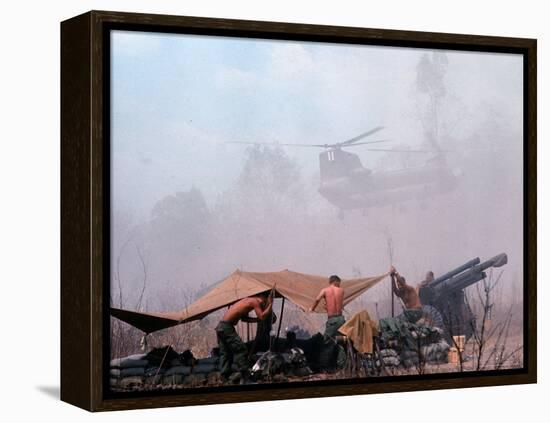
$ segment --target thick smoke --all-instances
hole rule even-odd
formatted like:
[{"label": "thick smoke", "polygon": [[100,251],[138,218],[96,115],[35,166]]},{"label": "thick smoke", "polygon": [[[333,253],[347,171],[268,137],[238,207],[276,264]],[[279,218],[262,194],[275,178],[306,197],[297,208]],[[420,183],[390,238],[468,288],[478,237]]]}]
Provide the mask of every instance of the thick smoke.
[{"label": "thick smoke", "polygon": [[[391,134],[400,135],[388,148],[432,149],[433,154],[370,153],[360,148],[347,150],[358,155],[364,166],[380,172],[421,165],[437,152],[445,156],[446,164],[458,177],[457,188],[440,195],[393,205],[348,211],[339,219],[337,209],[318,193],[319,178],[317,150],[265,145],[247,146],[222,144],[236,139],[217,136],[215,145],[204,143],[204,155],[196,137],[178,138],[177,151],[188,142],[200,158],[200,167],[216,169],[215,177],[206,179],[189,164],[171,171],[182,187],[167,194],[165,184],[154,185],[147,172],[136,171],[117,155],[113,156],[113,167],[123,179],[122,186],[159,193],[144,214],[120,189],[113,189],[112,240],[112,304],[151,310],[180,309],[198,293],[238,268],[250,271],[273,271],[285,269],[323,275],[340,274],[343,278],[384,274],[390,266],[390,247],[394,265],[413,283],[419,282],[428,270],[441,274],[475,257],[486,259],[504,251],[509,257],[502,280],[502,297],[521,301],[523,266],[523,208],[521,95],[514,94],[507,103],[497,96],[485,94],[465,71],[464,63],[472,63],[471,71],[486,74],[516,72],[516,79],[506,74],[505,79],[521,81],[521,60],[517,67],[503,66],[496,60],[485,70],[484,54],[446,53],[416,51],[411,75],[395,83],[407,87],[399,98],[383,102],[386,127]],[[170,154],[170,143],[148,139],[139,144],[150,142],[144,169],[163,166],[159,158]],[[378,287],[366,293],[362,302],[370,307],[375,303],[388,304],[389,284],[383,281]],[[241,160],[225,160],[220,151],[228,152]],[[301,138],[301,143],[312,144],[319,140]],[[393,51],[386,48],[386,55],[391,59]],[[242,115],[243,122],[254,117]],[[390,71],[388,78],[397,77]],[[294,122],[284,122],[286,128]]]}]

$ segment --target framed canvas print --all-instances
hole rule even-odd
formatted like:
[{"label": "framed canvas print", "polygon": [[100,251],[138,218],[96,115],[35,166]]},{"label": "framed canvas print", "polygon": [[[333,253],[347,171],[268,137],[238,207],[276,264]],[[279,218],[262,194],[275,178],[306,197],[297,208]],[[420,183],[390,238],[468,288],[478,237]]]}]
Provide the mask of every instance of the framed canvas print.
[{"label": "framed canvas print", "polygon": [[94,11],[61,23],[61,224],[62,228],[61,333],[61,399],[91,411],[528,383],[536,382],[536,40],[527,39]]}]

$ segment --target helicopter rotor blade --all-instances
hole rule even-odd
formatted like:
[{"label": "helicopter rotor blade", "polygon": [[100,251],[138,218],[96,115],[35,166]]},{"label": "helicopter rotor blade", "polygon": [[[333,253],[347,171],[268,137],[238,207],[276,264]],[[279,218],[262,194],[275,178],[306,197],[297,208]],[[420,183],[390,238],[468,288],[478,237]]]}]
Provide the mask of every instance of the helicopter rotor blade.
[{"label": "helicopter rotor blade", "polygon": [[384,140],[369,141],[363,142],[355,143],[342,146],[347,148],[349,147],[353,147],[361,145],[373,144],[378,143],[389,142],[392,140],[386,139]]},{"label": "helicopter rotor blade", "polygon": [[232,144],[259,145],[268,145],[291,146],[302,147],[329,148],[333,148],[346,147],[354,145],[372,144],[376,143],[385,142],[389,140],[381,140],[368,142],[356,143],[356,142],[363,138],[373,134],[383,129],[383,126],[378,126],[353,138],[347,140],[342,142],[331,144],[292,144],[288,143],[268,142],[256,142],[234,141],[230,141],[225,143]]},{"label": "helicopter rotor blade", "polygon": [[307,147],[326,148],[330,147],[330,145],[324,144],[301,144],[287,143],[279,144],[279,145],[286,146],[290,146]]},{"label": "helicopter rotor blade", "polygon": [[279,143],[275,142],[255,142],[237,141],[228,141],[223,143],[228,144],[236,144],[255,145],[280,145]]},{"label": "helicopter rotor blade", "polygon": [[449,153],[453,151],[444,150],[440,150],[436,151],[432,150],[409,150],[389,149],[365,149],[365,151],[383,152],[398,153],[430,153],[432,154]]},{"label": "helicopter rotor blade", "polygon": [[385,128],[383,126],[379,126],[372,129],[355,137],[337,144],[340,145],[347,145],[352,144],[361,139],[368,136],[373,134]]},{"label": "helicopter rotor blade", "polygon": [[323,148],[327,148],[331,147],[330,145],[326,144],[297,144],[289,143],[267,142],[245,142],[233,141],[224,142],[227,144],[234,144],[257,145],[264,145],[285,146],[308,147]]}]

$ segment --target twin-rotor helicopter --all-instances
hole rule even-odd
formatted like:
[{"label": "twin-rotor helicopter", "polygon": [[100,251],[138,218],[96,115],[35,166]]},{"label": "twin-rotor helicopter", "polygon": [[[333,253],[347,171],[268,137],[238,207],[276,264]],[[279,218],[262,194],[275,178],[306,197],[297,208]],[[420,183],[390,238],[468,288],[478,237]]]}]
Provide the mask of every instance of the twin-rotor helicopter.
[{"label": "twin-rotor helicopter", "polygon": [[345,141],[329,144],[299,144],[244,142],[231,142],[236,144],[273,145],[295,147],[320,148],[324,150],[319,154],[320,180],[319,193],[334,206],[339,207],[341,217],[345,210],[365,210],[372,207],[401,204],[411,200],[417,200],[423,203],[430,197],[452,191],[456,188],[458,181],[456,176],[447,164],[444,150],[404,150],[377,148],[368,148],[362,151],[393,153],[426,153],[432,155],[423,165],[393,170],[386,170],[374,171],[363,166],[358,155],[344,150],[362,145],[387,142],[387,140],[367,141],[362,140],[380,131],[384,127],[379,126]]}]

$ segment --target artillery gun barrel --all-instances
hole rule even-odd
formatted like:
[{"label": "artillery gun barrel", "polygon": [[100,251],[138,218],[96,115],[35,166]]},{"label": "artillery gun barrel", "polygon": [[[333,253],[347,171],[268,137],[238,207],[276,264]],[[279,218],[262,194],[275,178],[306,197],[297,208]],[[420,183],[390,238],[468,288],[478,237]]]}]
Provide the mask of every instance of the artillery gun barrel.
[{"label": "artillery gun barrel", "polygon": [[478,266],[482,269],[480,270],[485,270],[490,267],[500,267],[504,265],[508,262],[506,253],[502,253],[486,261]]},{"label": "artillery gun barrel", "polygon": [[472,285],[486,277],[486,273],[482,271],[475,271],[479,270],[479,266],[477,269],[470,269],[465,273],[456,277],[451,278],[439,284],[434,290],[436,297],[439,297],[443,295],[448,295],[453,292],[461,290],[471,285]]},{"label": "artillery gun barrel", "polygon": [[484,271],[491,267],[501,267],[507,263],[507,256],[504,252],[480,264],[474,266],[462,273],[458,274],[439,283],[437,286],[433,287],[434,292],[437,296],[449,293],[453,291],[461,290],[485,278],[486,274]]},{"label": "artillery gun barrel", "polygon": [[479,257],[478,257],[471,260],[455,269],[450,271],[439,277],[433,280],[430,284],[430,288],[434,288],[439,284],[462,272],[467,269],[471,268],[476,265],[480,263]]}]

